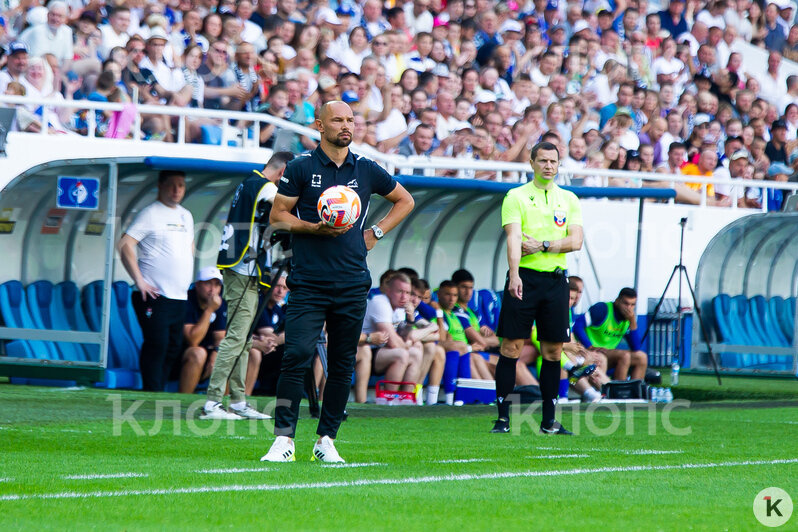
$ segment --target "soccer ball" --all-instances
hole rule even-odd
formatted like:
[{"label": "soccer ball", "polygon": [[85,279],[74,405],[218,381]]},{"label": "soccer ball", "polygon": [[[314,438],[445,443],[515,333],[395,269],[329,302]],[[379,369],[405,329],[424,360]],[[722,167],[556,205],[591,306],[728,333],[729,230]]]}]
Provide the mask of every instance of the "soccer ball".
[{"label": "soccer ball", "polygon": [[359,218],[361,211],[361,201],[357,193],[352,189],[347,186],[340,185],[331,187],[324,191],[318,200],[317,207],[319,217],[326,225],[337,228],[345,228],[354,224]]}]

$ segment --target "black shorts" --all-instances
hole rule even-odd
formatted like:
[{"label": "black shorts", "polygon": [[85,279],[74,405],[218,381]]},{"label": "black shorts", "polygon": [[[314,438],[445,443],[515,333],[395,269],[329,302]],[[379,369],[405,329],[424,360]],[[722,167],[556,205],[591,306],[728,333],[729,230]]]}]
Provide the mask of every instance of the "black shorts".
[{"label": "black shorts", "polygon": [[519,272],[523,285],[523,299],[519,300],[509,294],[509,273],[505,285],[499,321],[496,333],[500,338],[515,339],[526,339],[530,337],[532,327],[536,324],[538,340],[553,343],[568,342],[570,338],[569,307],[569,289],[566,274],[543,272],[520,267]]}]

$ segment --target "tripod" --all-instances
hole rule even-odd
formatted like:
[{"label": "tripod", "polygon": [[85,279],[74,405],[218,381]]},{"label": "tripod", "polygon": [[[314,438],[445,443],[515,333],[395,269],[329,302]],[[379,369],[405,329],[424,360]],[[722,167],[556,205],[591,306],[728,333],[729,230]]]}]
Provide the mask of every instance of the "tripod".
[{"label": "tripod", "polygon": [[676,362],[681,362],[682,348],[682,331],[684,312],[681,304],[682,298],[682,276],[684,276],[692,298],[694,308],[699,321],[699,326],[719,385],[722,384],[716,357],[710,344],[706,327],[686,268],[683,263],[684,236],[687,217],[682,217],[679,222],[681,229],[679,255],[679,263],[674,268],[656,305],[640,343],[644,342],[656,318],[671,283],[678,271],[678,295],[675,355]]}]

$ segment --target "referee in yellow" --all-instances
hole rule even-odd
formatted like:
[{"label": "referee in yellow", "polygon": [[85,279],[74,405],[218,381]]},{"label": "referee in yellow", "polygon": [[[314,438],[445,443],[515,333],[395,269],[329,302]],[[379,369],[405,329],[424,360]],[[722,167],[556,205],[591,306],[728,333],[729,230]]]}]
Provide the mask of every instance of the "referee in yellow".
[{"label": "referee in yellow", "polygon": [[581,249],[583,239],[581,204],[574,194],[559,187],[554,182],[559,166],[559,154],[555,144],[541,141],[531,149],[531,163],[534,173],[534,181],[508,191],[502,206],[502,224],[507,236],[507,253],[509,270],[505,286],[497,334],[502,340],[495,376],[499,417],[491,432],[498,433],[509,433],[509,404],[505,401],[515,386],[516,364],[525,340],[530,337],[532,326],[536,324],[542,359],[539,381],[543,404],[542,411],[541,433],[572,435],[555,418],[555,404],[560,378],[560,362],[563,343],[570,340],[569,312],[569,291],[566,267],[566,254]]}]

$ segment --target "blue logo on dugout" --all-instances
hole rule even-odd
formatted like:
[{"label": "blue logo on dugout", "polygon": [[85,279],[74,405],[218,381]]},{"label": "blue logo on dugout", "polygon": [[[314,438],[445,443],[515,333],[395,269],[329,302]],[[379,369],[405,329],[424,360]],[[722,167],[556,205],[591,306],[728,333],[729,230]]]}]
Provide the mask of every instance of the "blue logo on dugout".
[{"label": "blue logo on dugout", "polygon": [[77,177],[59,176],[57,179],[57,193],[56,206],[60,208],[94,210],[98,210],[100,184],[99,179],[87,177]]}]

